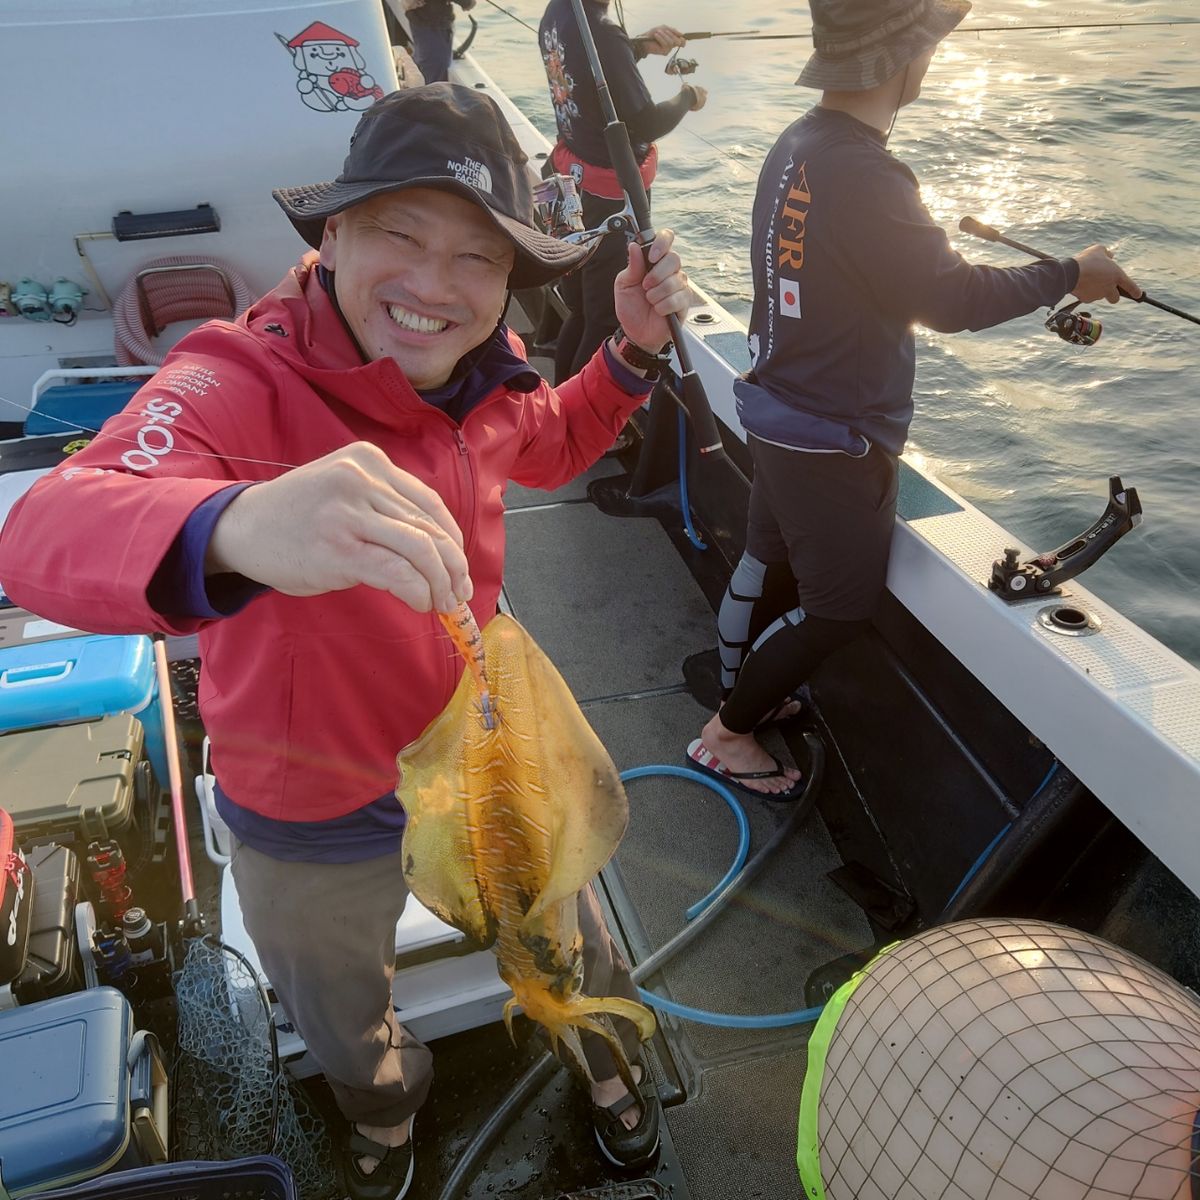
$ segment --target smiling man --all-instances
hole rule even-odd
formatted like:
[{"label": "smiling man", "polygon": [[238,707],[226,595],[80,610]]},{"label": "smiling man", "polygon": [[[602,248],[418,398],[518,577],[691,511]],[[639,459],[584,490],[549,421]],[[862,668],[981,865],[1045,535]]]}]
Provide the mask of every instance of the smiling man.
[{"label": "smiling man", "polygon": [[[642,365],[670,338],[666,315],[687,311],[687,283],[665,230],[644,257],[632,248],[614,291],[623,330],[556,392],[540,379],[501,320],[510,288],[538,286],[579,265],[587,253],[537,232],[525,158],[494,101],[468,88],[437,84],[388,95],[362,115],[338,180],[275,193],[303,238],[316,249],[235,323],[211,322],[180,341],[160,371],[86,449],[37,485],[14,510],[0,538],[0,577],[15,601],[46,617],[96,632],[199,632],[203,665],[199,704],[212,747],[219,810],[236,838],[232,866],[247,928],[274,989],[325,1073],[343,1113],[354,1126],[347,1182],[355,1200],[391,1200],[404,1194],[412,1179],[412,1118],[430,1089],[431,1053],[395,1021],[390,1000],[395,925],[407,899],[399,853],[404,814],[395,798],[395,755],[446,706],[462,669],[434,614],[467,599],[481,627],[496,613],[504,559],[503,494],[507,480],[545,489],[563,484],[601,456],[652,386]],[[602,1042],[583,1038],[592,1073],[595,1134],[612,1161],[634,1166],[651,1158],[659,1140],[656,1098],[627,1093]],[[590,892],[579,902],[588,992],[637,997]],[[621,1030],[632,1062],[639,1050],[631,1027]]]}]

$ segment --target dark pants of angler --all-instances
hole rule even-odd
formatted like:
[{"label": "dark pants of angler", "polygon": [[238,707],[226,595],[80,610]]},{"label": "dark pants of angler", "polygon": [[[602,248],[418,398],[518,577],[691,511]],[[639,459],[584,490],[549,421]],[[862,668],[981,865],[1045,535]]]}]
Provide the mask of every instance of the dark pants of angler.
[{"label": "dark pants of angler", "polygon": [[[555,359],[555,383],[560,383],[580,371],[600,346],[617,328],[613,291],[615,278],[627,264],[626,240],[623,235],[611,234],[603,239],[599,247],[583,267],[565,276],[558,285],[560,294],[569,311],[558,337]],[[603,198],[581,191],[585,228],[592,229],[624,209],[624,201]]]},{"label": "dark pants of angler", "polygon": [[745,555],[732,576],[718,619],[723,685],[730,690],[720,712],[723,724],[733,732],[747,733],[805,682],[826,658],[866,630],[883,592],[894,522],[898,480],[898,458],[875,446],[864,457],[794,451],[748,437],[754,464]]},{"label": "dark pants of angler", "polygon": [[413,58],[426,84],[447,81],[453,48],[453,14],[449,0],[426,0],[425,4],[409,13],[409,20],[413,45]]},{"label": "dark pants of angler", "polygon": [[[431,1051],[396,1021],[392,1003],[396,925],[408,899],[400,852],[361,862],[344,864],[279,861],[235,841],[231,864],[244,922],[274,992],[324,1073],[341,1112],[349,1121],[384,1127],[400,1125],[419,1108],[427,1096],[433,1076]],[[584,994],[639,998],[626,966],[606,927],[594,890],[590,886],[579,894],[579,926],[584,942]],[[589,1068],[596,1080],[616,1077],[616,1065],[605,1043],[593,1034],[580,1035]],[[630,1021],[613,1019],[631,1063],[639,1058],[638,1036]]]}]

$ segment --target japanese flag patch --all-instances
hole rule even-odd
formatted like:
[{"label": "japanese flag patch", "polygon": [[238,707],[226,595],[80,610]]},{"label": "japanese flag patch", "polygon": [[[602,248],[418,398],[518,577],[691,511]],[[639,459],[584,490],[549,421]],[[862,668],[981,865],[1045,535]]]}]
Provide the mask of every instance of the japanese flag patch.
[{"label": "japanese flag patch", "polygon": [[802,316],[799,295],[799,286],[797,282],[780,277],[779,282],[779,315],[798,319]]}]

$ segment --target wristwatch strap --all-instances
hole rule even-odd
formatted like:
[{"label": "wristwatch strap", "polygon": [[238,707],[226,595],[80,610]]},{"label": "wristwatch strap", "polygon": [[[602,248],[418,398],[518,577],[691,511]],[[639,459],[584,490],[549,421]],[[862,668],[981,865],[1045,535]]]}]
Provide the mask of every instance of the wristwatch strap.
[{"label": "wristwatch strap", "polygon": [[618,327],[614,334],[614,342],[621,357],[631,366],[649,372],[653,378],[657,378],[672,365],[670,352],[671,346],[669,342],[656,354],[647,351],[631,340],[622,328]]}]

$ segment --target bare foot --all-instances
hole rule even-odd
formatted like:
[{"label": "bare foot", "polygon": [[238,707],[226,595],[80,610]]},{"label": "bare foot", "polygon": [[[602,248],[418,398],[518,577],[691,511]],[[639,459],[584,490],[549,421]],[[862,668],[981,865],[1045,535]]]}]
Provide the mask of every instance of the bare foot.
[{"label": "bare foot", "polygon": [[[705,726],[701,734],[702,743],[729,771],[737,773],[765,771],[772,771],[776,768],[773,758],[757,741],[752,734],[740,734],[728,730],[721,721],[718,712]],[[783,774],[771,778],[739,780],[739,785],[764,794],[775,794],[789,790],[802,776],[795,767],[784,766]]]},{"label": "bare foot", "polygon": [[[604,1107],[615,1102],[627,1092],[627,1087],[619,1076],[596,1082],[591,1088],[593,1103],[600,1107]],[[642,1116],[642,1105],[634,1101],[620,1115],[620,1120],[627,1129],[632,1130],[636,1127]],[[632,1071],[635,1082],[640,1083],[643,1076],[641,1064],[632,1064]]]},{"label": "bare foot", "polygon": [[[412,1123],[412,1117],[399,1126],[379,1127],[367,1125],[360,1122],[355,1124],[355,1129],[364,1137],[379,1144],[390,1148],[402,1146],[408,1141]],[[357,1157],[356,1164],[363,1174],[370,1175],[381,1161],[368,1155]]]}]

